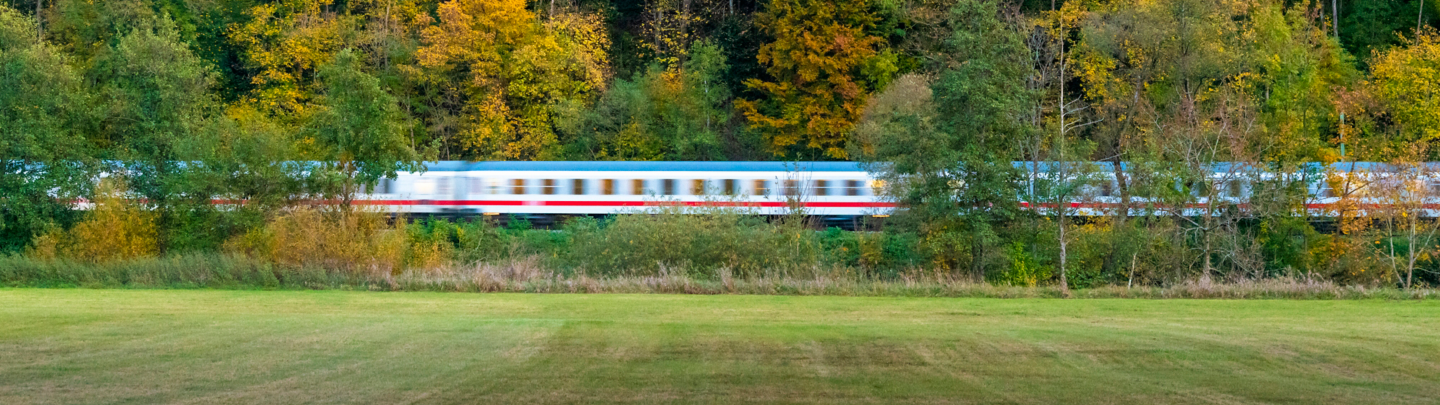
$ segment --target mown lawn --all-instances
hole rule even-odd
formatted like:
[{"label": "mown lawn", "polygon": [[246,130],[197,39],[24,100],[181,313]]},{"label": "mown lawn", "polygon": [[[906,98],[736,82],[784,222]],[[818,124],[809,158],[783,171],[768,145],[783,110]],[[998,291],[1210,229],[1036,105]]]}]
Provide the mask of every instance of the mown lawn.
[{"label": "mown lawn", "polygon": [[0,289],[0,404],[56,403],[594,403],[621,402],[970,403],[1440,403],[1440,302],[1312,301],[935,299],[745,296],[450,294],[428,293],[78,290]]}]

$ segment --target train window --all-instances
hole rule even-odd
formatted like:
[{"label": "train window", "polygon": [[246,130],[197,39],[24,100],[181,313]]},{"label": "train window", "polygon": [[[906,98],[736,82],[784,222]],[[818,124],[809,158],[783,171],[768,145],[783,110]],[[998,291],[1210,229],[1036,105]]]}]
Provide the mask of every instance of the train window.
[{"label": "train window", "polygon": [[493,195],[497,195],[502,193],[501,181],[497,179],[493,179],[488,181],[488,189],[487,193]]},{"label": "train window", "polygon": [[673,179],[663,179],[662,182],[662,195],[675,195],[675,185],[676,181]]},{"label": "train window", "polygon": [[737,181],[733,179],[727,179],[723,181],[724,187],[724,193],[727,195],[737,195],[739,191]]},{"label": "train window", "polygon": [[861,195],[862,182],[857,180],[845,180],[845,196],[857,196]]},{"label": "train window", "polygon": [[641,195],[645,194],[645,180],[641,179],[633,179],[632,182],[631,191],[633,195]]},{"label": "train window", "polygon": [[1426,182],[1426,190],[1428,193],[1427,197],[1440,197],[1440,180],[1431,179]]},{"label": "train window", "polygon": [[511,182],[512,190],[512,194],[517,195],[526,195],[526,179],[512,179]]},{"label": "train window", "polygon": [[769,194],[768,186],[768,181],[764,180],[755,180],[754,183],[753,193],[757,196],[764,196]]},{"label": "train window", "polygon": [[481,194],[485,192],[485,188],[483,179],[479,178],[470,178],[469,193],[472,194]]},{"label": "train window", "polygon": [[571,194],[576,195],[581,195],[586,194],[586,179],[572,179]]},{"label": "train window", "polygon": [[379,189],[379,194],[391,194],[393,189],[393,184],[394,180],[389,178],[385,178],[380,180]]},{"label": "train window", "polygon": [[540,182],[542,187],[541,190],[542,194],[547,195],[552,195],[556,194],[558,188],[556,179],[544,179]]},{"label": "train window", "polygon": [[1114,183],[1108,181],[1104,181],[1100,184],[1099,191],[1099,195],[1103,197],[1108,197],[1112,196],[1114,187]]},{"label": "train window", "polygon": [[825,180],[816,180],[814,185],[815,189],[815,194],[818,196],[826,196],[830,195],[829,185],[829,181]]},{"label": "train window", "polygon": [[601,181],[602,185],[602,194],[607,195],[615,195],[615,179],[605,179]]},{"label": "train window", "polygon": [[706,195],[706,181],[704,180],[697,179],[691,181],[691,195]]},{"label": "train window", "polygon": [[796,196],[800,194],[799,185],[799,181],[795,180],[784,180],[784,194],[787,196]]}]

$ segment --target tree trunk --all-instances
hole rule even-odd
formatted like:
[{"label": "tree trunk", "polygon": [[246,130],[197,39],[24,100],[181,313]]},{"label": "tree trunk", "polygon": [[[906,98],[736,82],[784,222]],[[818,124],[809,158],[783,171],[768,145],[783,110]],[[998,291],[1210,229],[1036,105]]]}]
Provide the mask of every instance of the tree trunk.
[{"label": "tree trunk", "polygon": [[1418,16],[1417,14],[1417,25],[1416,34],[1418,39],[1419,32],[1423,25],[1423,20],[1424,0],[1420,1]]},{"label": "tree trunk", "polygon": [[1211,281],[1212,264],[1211,243],[1210,236],[1208,230],[1204,230],[1202,234],[1204,248],[1203,251],[1203,273],[1201,281],[1202,284],[1208,286]]},{"label": "tree trunk", "polygon": [[1338,26],[1339,26],[1338,11],[1338,0],[1332,0],[1332,26],[1337,43],[1340,42],[1340,36]]},{"label": "tree trunk", "polygon": [[1063,298],[1070,298],[1070,292],[1068,287],[1067,268],[1067,249],[1068,245],[1066,237],[1066,221],[1064,210],[1061,210],[1059,218],[1059,249],[1060,285]]},{"label": "tree trunk", "polygon": [[37,24],[37,40],[42,41],[44,40],[43,33],[43,16],[42,12],[43,8],[43,0],[35,0],[35,16]]},{"label": "tree trunk", "polygon": [[984,255],[983,241],[977,238],[972,243],[972,252],[971,273],[977,277],[977,282],[984,282],[985,278],[983,262],[983,253]]},{"label": "tree trunk", "polygon": [[1417,228],[1418,216],[1412,214],[1418,214],[1420,212],[1415,212],[1410,215],[1410,228],[1409,232],[1410,236],[1408,245],[1407,272],[1404,285],[1407,290],[1411,288],[1411,284],[1414,270],[1417,259],[1416,248],[1417,236]]},{"label": "tree trunk", "polygon": [[1120,206],[1117,212],[1113,213],[1114,223],[1111,228],[1117,233],[1112,233],[1112,241],[1113,245],[1102,264],[1102,274],[1111,274],[1117,266],[1121,243],[1127,242],[1125,238],[1120,235],[1128,235],[1126,227],[1130,218],[1131,202],[1127,179],[1122,168],[1122,162],[1117,153],[1111,161],[1113,175],[1115,179],[1115,191],[1120,194]]}]

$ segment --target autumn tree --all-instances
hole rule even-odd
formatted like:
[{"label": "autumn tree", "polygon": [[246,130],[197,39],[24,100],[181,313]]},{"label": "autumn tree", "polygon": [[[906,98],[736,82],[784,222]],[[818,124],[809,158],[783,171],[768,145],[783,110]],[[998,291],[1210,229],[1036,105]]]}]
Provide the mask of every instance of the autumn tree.
[{"label": "autumn tree", "polygon": [[433,80],[442,85],[447,103],[441,108],[458,118],[452,143],[465,151],[466,156],[485,159],[533,159],[557,156],[559,149],[552,114],[555,105],[568,100],[585,101],[604,90],[609,78],[608,37],[596,16],[579,14],[557,16],[544,23],[519,0],[455,0],[440,4],[438,12],[439,20],[422,32],[424,46],[417,51],[420,65],[430,70]]},{"label": "autumn tree", "polygon": [[736,107],[748,120],[752,128],[764,134],[773,153],[781,155],[804,151],[833,158],[846,158],[846,142],[872,91],[885,85],[897,70],[895,55],[886,50],[884,40],[868,31],[878,22],[868,1],[774,0],[757,18],[758,23],[774,40],[762,46],[756,58],[765,66],[769,79],[750,79],[745,82],[747,87],[766,96],[758,100],[737,100]]},{"label": "autumn tree", "polygon": [[266,111],[302,121],[310,112],[310,104],[319,82],[314,78],[319,68],[353,40],[358,22],[354,16],[337,12],[335,0],[285,0],[255,5],[246,11],[247,22],[231,27],[229,38],[236,47],[240,48],[243,61],[250,74],[250,85],[254,87],[242,100]]},{"label": "autumn tree", "polygon": [[[1418,38],[1405,41],[1404,46],[1376,54],[1372,61],[1372,78],[1371,91],[1394,121],[1394,130],[1399,137],[1392,140],[1391,146],[1401,147],[1414,142],[1430,146],[1440,140],[1440,34],[1430,28],[1418,33]],[[1437,148],[1427,147],[1432,153]]]}]

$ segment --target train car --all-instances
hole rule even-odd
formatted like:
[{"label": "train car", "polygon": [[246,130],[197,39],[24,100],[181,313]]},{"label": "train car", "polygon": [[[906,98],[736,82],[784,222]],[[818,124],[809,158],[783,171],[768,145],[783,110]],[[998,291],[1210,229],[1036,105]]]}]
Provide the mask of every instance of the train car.
[{"label": "train car", "polygon": [[801,207],[806,215],[824,218],[831,223],[865,216],[888,215],[894,205],[877,195],[879,183],[857,163],[845,162],[463,162],[446,161],[429,164],[422,173],[403,172],[394,180],[385,180],[360,198],[368,203],[394,213],[445,215],[511,215],[543,217],[569,215],[602,215],[632,213],[665,204],[739,206],[760,215],[786,215]]}]

